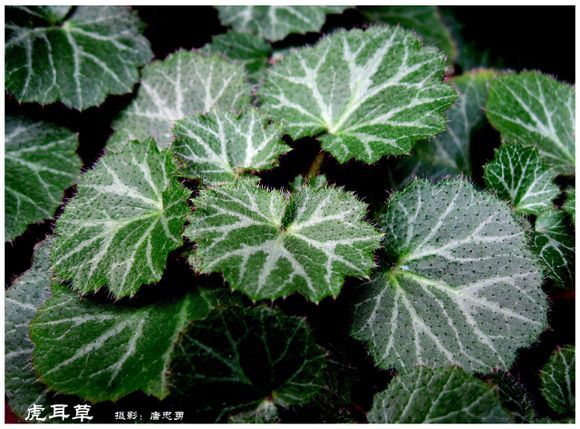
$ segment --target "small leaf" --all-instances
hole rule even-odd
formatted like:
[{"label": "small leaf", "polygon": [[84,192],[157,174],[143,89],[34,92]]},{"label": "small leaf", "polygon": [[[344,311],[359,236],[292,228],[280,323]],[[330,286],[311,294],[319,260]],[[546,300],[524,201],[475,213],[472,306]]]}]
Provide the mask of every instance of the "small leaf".
[{"label": "small leaf", "polygon": [[32,267],[27,271],[6,291],[5,308],[5,385],[6,395],[12,411],[23,419],[26,415],[28,408],[33,404],[41,404],[46,403],[47,390],[45,386],[37,381],[32,366],[32,354],[34,345],[29,338],[29,324],[38,309],[50,296],[50,279],[49,260],[50,238],[36,246],[34,253]]},{"label": "small leaf", "polygon": [[253,410],[243,412],[233,415],[228,418],[228,423],[258,423],[262,424],[267,423],[279,423],[280,421],[276,405],[270,400],[264,400]]},{"label": "small leaf", "polygon": [[566,190],[566,199],[562,207],[565,212],[570,216],[574,224],[575,224],[575,188],[570,188]]},{"label": "small leaf", "polygon": [[524,231],[507,206],[490,195],[476,190],[467,182],[455,179],[432,183],[417,180],[404,190],[393,195],[384,214],[379,219],[385,234],[384,247],[394,266],[379,269],[370,283],[362,286],[354,310],[353,336],[367,344],[377,366],[409,371],[415,365],[437,366],[456,365],[470,372],[486,373],[494,368],[509,369],[519,348],[529,346],[546,327],[547,301],[542,289],[542,275],[536,259],[528,249]]},{"label": "small leaf", "polygon": [[260,81],[262,74],[268,63],[268,59],[272,52],[272,48],[269,44],[259,37],[245,33],[228,32],[226,33],[213,36],[212,41],[202,49],[202,52],[223,54],[226,58],[243,63],[249,76],[253,81]]},{"label": "small leaf", "polygon": [[484,166],[484,175],[487,188],[496,192],[498,197],[511,203],[517,213],[522,215],[531,214],[537,215],[544,211],[549,210],[552,206],[552,201],[559,195],[560,191],[558,187],[554,182],[556,175],[555,171],[545,166],[536,148],[527,148],[522,145],[504,142],[495,153],[494,159]]},{"label": "small leaf", "polygon": [[328,296],[336,297],[342,287],[345,276],[367,277],[373,263],[373,252],[378,248],[380,235],[372,226],[364,222],[366,206],[351,194],[336,188],[314,188],[306,187],[300,192],[287,197],[277,190],[266,190],[247,180],[240,180],[234,184],[201,191],[199,197],[194,200],[196,210],[191,217],[191,223],[186,232],[186,236],[197,243],[197,258],[201,258],[201,272],[221,272],[232,288],[244,292],[253,300],[274,299],[297,292],[316,303]]},{"label": "small leaf", "polygon": [[217,6],[220,21],[223,25],[230,26],[237,32],[253,34],[267,40],[278,41],[293,33],[318,32],[322,27],[328,14],[340,14],[347,6]]},{"label": "small leaf", "polygon": [[365,7],[360,10],[366,18],[375,23],[385,23],[395,25],[400,25],[407,29],[416,31],[423,39],[426,44],[432,45],[437,47],[446,54],[448,60],[452,65],[457,53],[457,48],[449,30],[444,23],[437,6],[381,6],[377,7]]},{"label": "small leaf", "polygon": [[497,392],[499,398],[504,409],[509,412],[516,423],[529,423],[534,420],[535,414],[533,404],[524,388],[517,379],[508,373],[503,371],[499,371],[491,376],[491,380],[494,384],[494,388]]},{"label": "small leaf", "polygon": [[56,226],[56,236],[52,253],[53,267],[57,276],[63,280],[70,280],[74,289],[84,293],[95,291],[106,285],[116,298],[134,295],[142,285],[160,281],[168,253],[182,244],[181,234],[188,208],[186,203],[189,193],[177,180],[172,155],[168,150],[159,150],[152,138],[141,142],[137,141],[129,142],[122,153],[111,153],[101,158],[95,168],[84,174],[79,181],[77,194],[67,205]]},{"label": "small leaf", "polygon": [[314,46],[296,49],[267,71],[266,82],[260,95],[265,113],[282,121],[287,132],[295,139],[308,136],[319,136],[323,149],[328,151],[341,163],[352,158],[372,164],[385,155],[407,154],[416,141],[433,136],[445,129],[445,111],[456,98],[453,89],[442,82],[445,66],[444,56],[433,48],[423,48],[412,33],[401,28],[376,26],[366,30],[337,31]]},{"label": "small leaf", "polygon": [[491,86],[486,110],[488,118],[492,124],[504,137],[524,145],[536,147],[546,162],[562,174],[573,175],[575,170],[575,90],[573,86],[559,82],[552,78],[537,72],[523,72],[516,75],[512,74],[506,75],[495,80]]},{"label": "small leaf", "polygon": [[396,166],[395,176],[399,186],[408,184],[415,177],[429,178],[433,180],[438,180],[446,176],[455,175],[472,176],[471,157],[471,146],[472,134],[483,122],[485,118],[483,110],[487,95],[490,82],[498,75],[495,71],[481,69],[452,78],[448,81],[455,87],[459,95],[455,103],[447,112],[448,123],[446,131],[432,139],[419,142],[408,157],[402,157]]},{"label": "small leaf", "polygon": [[209,415],[219,421],[230,415],[242,414],[245,421],[260,418],[255,414],[267,411],[268,417],[275,417],[271,405],[276,408],[305,404],[311,401],[322,388],[324,379],[324,351],[315,344],[314,338],[307,324],[299,318],[288,316],[278,310],[261,306],[256,308],[231,307],[213,311],[206,320],[191,325],[184,335],[176,354],[171,370],[172,378],[172,390],[195,411]]},{"label": "small leaf", "polygon": [[510,422],[509,416],[503,409],[493,389],[482,381],[466,373],[460,369],[451,367],[434,369],[419,367],[408,373],[396,376],[386,390],[376,395],[373,402],[373,406],[367,417],[370,423],[503,423]]},{"label": "small leaf", "polygon": [[47,7],[24,6],[6,8],[6,89],[21,102],[37,102],[44,105],[61,100],[66,106],[79,110],[101,104],[108,95],[129,93],[138,79],[138,68],[148,62],[153,56],[148,40],[141,34],[142,24],[137,15],[125,7],[105,6],[77,6],[67,19],[69,7]]},{"label": "small leaf", "polygon": [[108,148],[114,150],[122,147],[128,141],[135,139],[144,139],[150,136],[154,137],[160,148],[168,147],[173,139],[171,131],[176,121],[197,113],[205,113],[216,107],[228,110],[238,111],[249,103],[251,90],[250,84],[246,82],[246,75],[243,65],[229,62],[218,55],[207,55],[197,52],[178,51],[162,61],[154,61],[143,69],[142,78],[137,96],[132,102],[115,120],[112,126],[115,131],[108,143]]},{"label": "small leaf", "polygon": [[168,395],[168,369],[174,353],[174,347],[182,332],[190,321],[204,319],[212,305],[198,289],[178,300],[139,307],[124,305],[102,304],[87,298],[82,299],[64,286],[56,285],[52,289],[52,296],[41,308],[31,325],[31,337],[35,345],[33,365],[41,380],[55,391],[79,396],[92,402],[114,401],[132,392],[140,390],[161,399]]},{"label": "small leaf", "polygon": [[296,176],[289,186],[291,192],[295,193],[300,191],[307,187],[318,189],[323,188],[328,186],[328,181],[325,175],[321,174],[313,177],[305,177],[301,175]]},{"label": "small leaf", "polygon": [[282,134],[278,126],[268,126],[266,118],[254,109],[249,109],[244,113],[238,116],[224,111],[215,110],[205,115],[197,115],[177,121],[173,131],[175,138],[173,146],[175,153],[185,164],[184,172],[189,178],[200,179],[210,185],[222,184],[235,181],[242,175],[256,171],[269,169],[278,163],[278,157],[289,151],[290,147],[281,141]]},{"label": "small leaf", "polygon": [[18,116],[7,116],[5,124],[5,168],[6,240],[13,240],[24,232],[29,224],[52,218],[64,195],[64,190],[73,184],[80,172],[81,162],[76,153],[78,142],[78,135],[67,129],[44,122],[37,122]]},{"label": "small leaf", "polygon": [[558,347],[540,373],[541,385],[541,391],[546,401],[552,410],[560,414],[573,414],[575,411],[575,347],[570,345],[562,348]]},{"label": "small leaf", "polygon": [[559,210],[550,210],[540,214],[537,218],[535,224],[535,231],[533,237],[532,249],[539,257],[545,268],[547,276],[556,282],[557,286],[563,288],[574,288],[575,256],[575,249],[574,238],[568,231],[566,223],[565,213]]}]

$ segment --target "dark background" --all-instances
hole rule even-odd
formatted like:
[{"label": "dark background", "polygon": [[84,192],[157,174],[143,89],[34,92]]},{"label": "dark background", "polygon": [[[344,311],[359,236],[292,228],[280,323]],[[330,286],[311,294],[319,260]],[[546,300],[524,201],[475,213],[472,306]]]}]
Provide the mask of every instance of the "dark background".
[{"label": "dark background", "polygon": [[[575,83],[575,7],[559,7],[471,6],[449,8],[463,27],[463,37],[483,51],[488,50],[502,67],[516,70],[537,69],[569,83]],[[306,315],[320,343],[348,364],[356,379],[349,411],[360,421],[364,421],[364,413],[369,408],[374,393],[385,388],[392,374],[376,369],[366,354],[362,345],[348,339],[348,312],[349,292],[357,282],[349,279],[337,301],[327,299],[318,306],[307,303],[300,297],[292,297],[278,304],[289,314]],[[219,22],[216,10],[210,7],[172,7],[147,6],[135,8],[146,25],[145,35],[150,40],[156,59],[161,59],[180,48],[188,49],[199,48],[211,41],[211,36],[227,31]],[[35,105],[19,105],[12,97],[6,96],[7,114],[20,113],[36,119],[48,120],[80,132],[79,153],[86,168],[94,164],[102,152],[111,131],[110,123],[133,98],[134,94],[124,96],[110,96],[102,106],[79,112],[70,110],[59,104],[43,107]],[[526,387],[540,415],[551,415],[539,393],[537,371],[544,365],[555,346],[574,343],[574,291],[551,295],[550,328],[535,345],[521,352],[512,372]],[[383,202],[390,191],[387,178],[393,159],[384,159],[372,166],[351,162],[341,165],[327,156],[321,168],[330,182],[354,191],[375,209]],[[276,187],[285,187],[296,175],[305,173],[320,147],[312,138],[287,142],[295,149],[282,158],[280,167],[262,175],[262,183]],[[6,287],[30,266],[33,246],[51,232],[54,222],[47,221],[29,227],[26,233],[11,243],[5,243]],[[176,285],[190,285],[198,281],[177,251],[170,256],[166,273],[162,281],[167,287],[148,288],[144,295],[154,295],[160,290],[166,291]],[[92,408],[100,421],[112,420],[113,410],[152,409],[171,410],[172,404],[160,407],[157,402],[139,394],[133,394],[114,405],[107,403]],[[493,150],[500,142],[495,131],[486,125],[475,137],[473,158],[480,167],[493,156]],[[338,27],[349,28],[363,26],[365,21],[357,10],[347,10],[341,15],[330,16],[321,32],[328,32]],[[315,42],[321,35],[311,33],[306,35],[292,35],[274,45],[275,49]],[[289,410],[284,417],[286,421],[313,421],[318,410]],[[481,183],[481,169],[475,171],[475,183]],[[67,190],[67,197],[75,193]]]}]

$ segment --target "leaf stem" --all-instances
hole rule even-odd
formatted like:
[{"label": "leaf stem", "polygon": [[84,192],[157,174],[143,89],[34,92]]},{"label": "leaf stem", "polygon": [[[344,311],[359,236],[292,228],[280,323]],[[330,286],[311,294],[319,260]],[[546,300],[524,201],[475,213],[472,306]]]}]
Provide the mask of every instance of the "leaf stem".
[{"label": "leaf stem", "polygon": [[324,160],[325,154],[323,151],[320,151],[314,159],[305,177],[306,179],[310,179],[314,177],[318,176],[321,168],[321,166]]}]

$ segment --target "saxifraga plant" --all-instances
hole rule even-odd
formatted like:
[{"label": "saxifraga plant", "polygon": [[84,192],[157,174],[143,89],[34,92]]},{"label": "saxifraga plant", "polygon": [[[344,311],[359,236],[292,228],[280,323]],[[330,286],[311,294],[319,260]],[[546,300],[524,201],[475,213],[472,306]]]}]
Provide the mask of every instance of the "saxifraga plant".
[{"label": "saxifraga plant", "polygon": [[[377,374],[390,374],[386,383],[366,387],[371,403],[364,408],[368,422],[528,422],[567,421],[574,416],[574,345],[560,345],[537,375],[540,395],[535,403],[511,370],[523,349],[533,346],[548,327],[549,295],[574,289],[575,165],[575,88],[538,71],[514,72],[488,66],[460,37],[453,15],[436,7],[227,6],[216,9],[227,30],[198,51],[181,50],[156,61],[136,11],[116,6],[15,6],[6,8],[6,90],[18,103],[61,104],[78,111],[101,105],[109,95],[136,93],[111,124],[113,132],[99,161],[81,171],[77,133],[47,121],[10,113],[6,118],[5,239],[13,242],[32,224],[54,218],[54,232],[35,248],[32,266],[6,291],[6,394],[13,413],[28,421],[32,405],[89,403],[97,407],[145,394],[157,409],[184,409],[186,421],[283,422],[302,418],[317,422],[351,422],[365,420],[354,405],[353,390],[360,377],[345,347],[366,349]],[[364,201],[357,191],[336,185],[324,173],[325,164],[367,166],[387,157],[395,159],[384,173],[386,201]],[[294,179],[277,188],[264,184],[265,171],[275,172],[291,151],[308,140],[318,142],[321,153]],[[276,44],[290,34],[320,31],[328,15],[348,10],[367,23],[360,28],[331,30],[314,43],[280,50]],[[490,161],[474,166],[472,135],[485,124],[496,129],[502,139]],[[353,340],[327,341],[316,329],[332,301],[336,327],[346,324]],[[190,273],[191,283],[174,285],[164,281],[172,254]],[[144,412],[135,420],[149,422]],[[357,284],[346,288],[347,277]]]}]

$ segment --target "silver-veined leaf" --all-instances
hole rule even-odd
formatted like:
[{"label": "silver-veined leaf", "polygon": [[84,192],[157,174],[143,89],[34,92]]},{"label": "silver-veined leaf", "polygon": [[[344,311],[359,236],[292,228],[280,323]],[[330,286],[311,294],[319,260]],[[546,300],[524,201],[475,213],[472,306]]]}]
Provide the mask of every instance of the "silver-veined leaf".
[{"label": "silver-veined leaf", "polygon": [[574,237],[568,230],[565,213],[560,210],[549,210],[542,213],[536,218],[532,244],[532,248],[539,257],[543,264],[547,276],[553,280],[559,288],[574,288],[575,258],[575,248]]},{"label": "silver-veined leaf", "polygon": [[177,121],[173,131],[175,138],[173,149],[178,158],[184,162],[183,172],[189,177],[202,180],[206,184],[214,185],[236,181],[240,176],[253,172],[271,168],[278,163],[279,156],[289,151],[290,147],[283,143],[281,129],[276,125],[268,125],[267,119],[256,110],[251,108],[239,115],[220,110],[216,110],[204,115],[196,115]]},{"label": "silver-veined leaf", "polygon": [[79,179],[77,195],[66,205],[64,212],[57,222],[52,257],[55,274],[62,280],[70,280],[74,289],[83,293],[96,291],[105,285],[116,298],[134,295],[142,285],[160,281],[168,253],[182,244],[182,231],[186,216],[189,211],[186,203],[189,193],[176,179],[176,169],[170,151],[158,149],[154,139],[128,142],[123,152],[113,152],[101,158],[94,169],[88,171]]},{"label": "silver-veined leaf", "polygon": [[435,367],[457,365],[469,372],[487,373],[494,368],[509,369],[518,349],[529,346],[546,327],[547,298],[542,290],[542,275],[538,262],[527,246],[526,234],[507,205],[486,193],[475,190],[472,185],[462,180],[455,179],[437,182],[415,181],[403,191],[395,193],[390,199],[386,210],[380,217],[380,223],[385,234],[384,247],[391,262],[376,273],[370,283],[361,286],[355,305],[352,332],[355,338],[364,341],[378,366],[406,371],[417,365]]},{"label": "silver-veined leaf", "polygon": [[410,156],[401,158],[396,165],[394,175],[397,187],[408,184],[412,178],[417,177],[428,178],[432,180],[438,180],[446,176],[463,175],[472,176],[471,153],[472,134],[482,124],[485,117],[483,110],[487,96],[490,82],[498,75],[494,70],[479,69],[453,78],[449,80],[458,93],[458,98],[451,108],[447,112],[447,129],[433,139],[421,141],[413,148]]},{"label": "silver-veined leaf", "polygon": [[552,410],[560,414],[567,414],[575,412],[575,346],[565,346],[557,349],[552,355],[548,362],[540,372],[541,387],[541,391],[546,401]]},{"label": "silver-veined leaf", "polygon": [[304,187],[300,192],[287,196],[277,190],[266,190],[245,179],[232,184],[202,191],[194,201],[196,209],[191,218],[190,226],[186,229],[186,236],[197,243],[196,257],[200,271],[205,273],[221,272],[232,288],[244,292],[253,300],[274,299],[298,292],[311,301],[318,302],[326,296],[338,296],[346,276],[367,277],[373,264],[373,253],[379,245],[379,233],[364,221],[366,206],[353,195],[340,189],[328,187],[320,188]]},{"label": "silver-veined leaf", "polygon": [[251,86],[246,81],[246,73],[242,64],[230,62],[216,54],[209,55],[198,52],[179,51],[160,61],[155,61],[144,68],[137,96],[127,108],[113,122],[114,133],[107,144],[109,149],[121,148],[128,141],[135,139],[142,139],[153,136],[160,148],[168,147],[173,139],[171,131],[176,121],[197,113],[205,113],[216,107],[227,110],[240,111],[250,100]]},{"label": "silver-veined leaf", "polygon": [[433,45],[437,47],[447,55],[448,61],[452,64],[457,54],[457,48],[450,32],[446,26],[436,6],[375,6],[361,8],[361,11],[366,18],[375,23],[385,23],[393,25],[400,25],[405,28],[416,31],[423,39],[425,43]]},{"label": "silver-veined leaf", "polygon": [[33,364],[39,378],[53,390],[58,392],[77,395],[92,402],[114,401],[132,392],[140,390],[161,399],[169,394],[168,371],[174,352],[175,346],[185,328],[191,321],[203,319],[209,312],[213,303],[198,289],[179,299],[140,306],[100,303],[88,298],[80,298],[76,293],[61,285],[53,285],[52,295],[39,310],[30,327],[31,337],[35,346]]},{"label": "silver-veined leaf", "polygon": [[59,100],[69,107],[80,110],[101,104],[109,94],[122,94],[130,92],[138,79],[138,68],[148,62],[153,55],[148,40],[141,34],[142,24],[137,15],[125,7],[107,6],[76,6],[70,13],[67,7],[11,6],[6,9],[6,89],[22,102],[37,102],[45,105]]},{"label": "silver-veined leaf", "polygon": [[486,109],[487,117],[495,128],[504,136],[509,139],[528,146],[535,146],[547,163],[552,166],[560,173],[571,175],[575,173],[575,90],[573,86],[558,81],[541,73],[532,71],[506,75],[497,79],[492,83]]},{"label": "silver-veined leaf", "polygon": [[376,395],[374,399],[372,408],[367,417],[370,423],[503,423],[510,422],[510,417],[503,409],[497,396],[493,389],[484,382],[455,367],[431,369],[420,367],[405,374],[399,375],[394,378],[386,390]]},{"label": "silver-veined leaf", "polygon": [[29,338],[29,324],[34,317],[37,310],[50,296],[50,275],[49,264],[50,238],[36,246],[34,253],[32,267],[27,271],[6,291],[5,302],[5,386],[6,396],[13,412],[24,419],[28,409],[33,404],[45,404],[48,392],[47,386],[37,381],[32,365],[32,356],[34,345]]},{"label": "silver-veined leaf", "polygon": [[52,218],[57,208],[61,204],[65,189],[72,185],[80,173],[81,161],[76,152],[78,144],[78,135],[67,129],[45,122],[37,122],[18,116],[7,116],[5,123],[5,240],[12,240],[21,235],[29,224]]},{"label": "silver-veined leaf", "polygon": [[324,24],[327,14],[340,13],[348,7],[342,6],[217,6],[220,21],[226,26],[230,26],[237,32],[253,34],[261,38],[271,41],[283,40],[287,35],[294,33],[318,32]]},{"label": "silver-veined leaf", "polygon": [[263,110],[269,115],[282,121],[287,132],[295,139],[307,136],[319,136],[323,149],[329,152],[341,163],[353,158],[371,164],[384,156],[409,153],[416,141],[436,135],[445,129],[445,110],[452,104],[456,97],[452,87],[442,82],[445,66],[444,56],[434,48],[422,46],[412,33],[399,27],[376,27],[365,30],[339,31],[323,39],[314,46],[294,50],[268,70],[264,87],[259,94],[263,103]]},{"label": "silver-veined leaf", "polygon": [[529,423],[533,421],[535,417],[534,405],[527,393],[523,385],[513,376],[509,372],[499,371],[491,375],[489,382],[493,382],[493,387],[496,391],[499,398],[504,409],[509,412],[513,419],[517,423]]},{"label": "silver-veined leaf", "polygon": [[575,188],[570,188],[566,190],[566,199],[562,207],[565,212],[570,216],[574,224],[575,224]]},{"label": "silver-veined leaf", "polygon": [[305,404],[313,400],[323,387],[324,379],[325,353],[315,342],[314,337],[304,320],[286,315],[280,311],[263,306],[248,308],[231,306],[213,311],[205,320],[192,324],[183,336],[171,367],[172,381],[172,390],[191,407],[192,412],[220,421],[231,415],[244,421],[264,419],[272,420],[276,418],[276,409]]},{"label": "silver-veined leaf", "polygon": [[554,182],[557,173],[552,169],[544,165],[537,149],[523,146],[519,144],[504,142],[495,153],[494,159],[484,166],[484,176],[487,188],[495,192],[498,197],[511,203],[517,214],[532,214],[537,215],[544,211],[549,210],[552,206],[552,201],[561,193],[558,187]]}]

